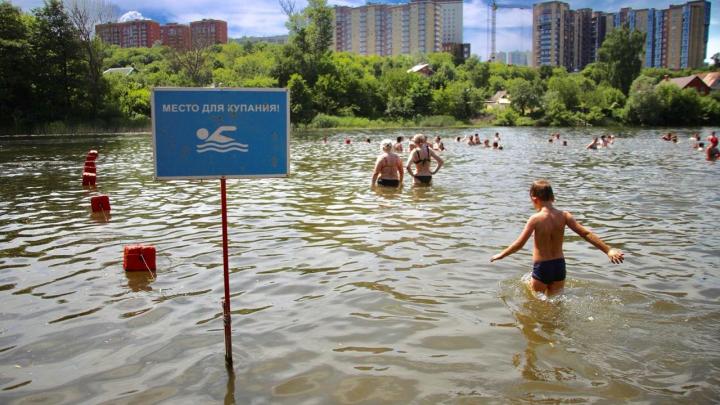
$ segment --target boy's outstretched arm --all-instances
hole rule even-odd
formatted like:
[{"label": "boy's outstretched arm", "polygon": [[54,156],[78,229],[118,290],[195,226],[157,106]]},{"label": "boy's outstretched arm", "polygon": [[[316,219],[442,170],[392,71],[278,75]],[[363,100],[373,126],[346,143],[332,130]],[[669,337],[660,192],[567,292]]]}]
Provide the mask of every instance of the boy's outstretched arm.
[{"label": "boy's outstretched arm", "polygon": [[513,243],[500,253],[493,256],[490,261],[493,262],[501,259],[515,252],[523,247],[527,241],[534,231],[534,217],[531,216],[528,220],[523,230],[516,240]]},{"label": "boy's outstretched arm", "polygon": [[612,263],[622,263],[624,259],[624,254],[621,250],[612,248],[603,242],[598,236],[587,229],[577,222],[571,214],[565,211],[566,222],[569,228],[584,239],[605,253],[609,258]]}]

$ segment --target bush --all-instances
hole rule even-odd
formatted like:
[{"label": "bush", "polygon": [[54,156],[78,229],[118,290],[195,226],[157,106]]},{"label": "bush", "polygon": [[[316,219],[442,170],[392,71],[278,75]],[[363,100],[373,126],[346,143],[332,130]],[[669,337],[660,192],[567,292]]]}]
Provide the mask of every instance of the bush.
[{"label": "bush", "polygon": [[514,109],[509,108],[505,108],[497,112],[494,122],[493,120],[493,125],[498,126],[516,126],[520,116]]},{"label": "bush", "polygon": [[416,124],[421,127],[448,127],[461,125],[462,123],[451,116],[445,115],[435,115],[437,116],[421,117],[416,120]]},{"label": "bush", "polygon": [[314,117],[309,126],[315,128],[336,128],[340,126],[340,121],[339,117],[332,116],[324,114],[319,114]]}]

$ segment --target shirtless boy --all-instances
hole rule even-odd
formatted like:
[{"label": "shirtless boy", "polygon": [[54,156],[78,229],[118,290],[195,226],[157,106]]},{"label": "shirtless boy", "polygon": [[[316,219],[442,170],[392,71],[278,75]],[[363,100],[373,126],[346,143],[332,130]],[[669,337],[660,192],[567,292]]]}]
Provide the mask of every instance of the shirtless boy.
[{"label": "shirtless boy", "polygon": [[517,251],[523,247],[531,235],[534,234],[533,267],[531,287],[535,292],[541,292],[551,295],[558,293],[563,289],[566,275],[565,263],[563,251],[563,238],[566,225],[584,239],[605,253],[613,263],[621,263],[625,259],[622,251],[608,246],[596,235],[579,224],[569,212],[559,210],[553,207],[554,196],[550,183],[545,180],[536,180],[530,188],[530,197],[533,204],[538,213],[531,216],[528,220],[524,229],[518,238],[508,247],[500,253],[493,256],[491,262],[501,259]]}]

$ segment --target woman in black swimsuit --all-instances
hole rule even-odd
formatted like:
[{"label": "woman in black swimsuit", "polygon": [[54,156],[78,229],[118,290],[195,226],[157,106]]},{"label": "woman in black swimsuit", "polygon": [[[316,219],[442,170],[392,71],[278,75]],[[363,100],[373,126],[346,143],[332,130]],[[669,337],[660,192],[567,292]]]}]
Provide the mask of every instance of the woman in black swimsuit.
[{"label": "woman in black swimsuit", "polygon": [[377,180],[377,185],[392,187],[398,187],[402,185],[404,173],[401,160],[399,156],[392,152],[393,145],[391,140],[385,138],[381,143],[382,154],[378,156],[372,178],[371,186],[375,186]]},{"label": "woman in black swimsuit", "polygon": [[[432,175],[436,174],[443,164],[443,160],[429,147],[425,136],[421,134],[418,134],[413,137],[413,142],[417,143],[417,148],[412,151],[409,156],[406,167],[411,176],[413,176],[415,185],[430,185],[432,180]],[[438,163],[434,171],[431,171],[431,162],[433,159]],[[412,167],[413,163],[415,166],[415,173],[413,173]]]}]

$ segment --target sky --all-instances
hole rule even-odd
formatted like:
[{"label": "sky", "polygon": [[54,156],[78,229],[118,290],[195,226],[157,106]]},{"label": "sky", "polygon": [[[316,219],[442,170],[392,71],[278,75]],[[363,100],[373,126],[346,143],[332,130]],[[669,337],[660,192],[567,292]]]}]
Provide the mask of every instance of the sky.
[{"label": "sky", "polygon": [[[133,11],[144,17],[163,23],[171,22],[186,23],[204,18],[222,19],[228,22],[229,37],[236,38],[247,36],[267,36],[288,34],[285,27],[286,17],[282,12],[278,0],[152,0],[117,0],[112,2],[118,6],[118,16]],[[496,49],[500,51],[531,50],[532,20],[532,4],[538,2],[531,0],[497,0],[498,4],[525,5],[527,9],[502,8],[497,9],[496,32]],[[471,51],[485,60],[488,54],[487,25],[489,9],[487,5],[488,0],[464,0],[464,42],[471,42]],[[572,9],[589,8],[599,11],[614,12],[623,7],[642,8],[666,8],[671,4],[684,4],[683,0],[565,0]],[[713,0],[711,10],[710,36],[707,53],[708,58],[720,50],[720,3]],[[42,0],[10,0],[13,4],[27,11],[42,5]],[[368,0],[326,0],[329,5],[359,6],[366,4]],[[295,0],[296,8],[301,9],[306,6],[308,0]],[[372,0],[377,3],[383,0]]]}]

